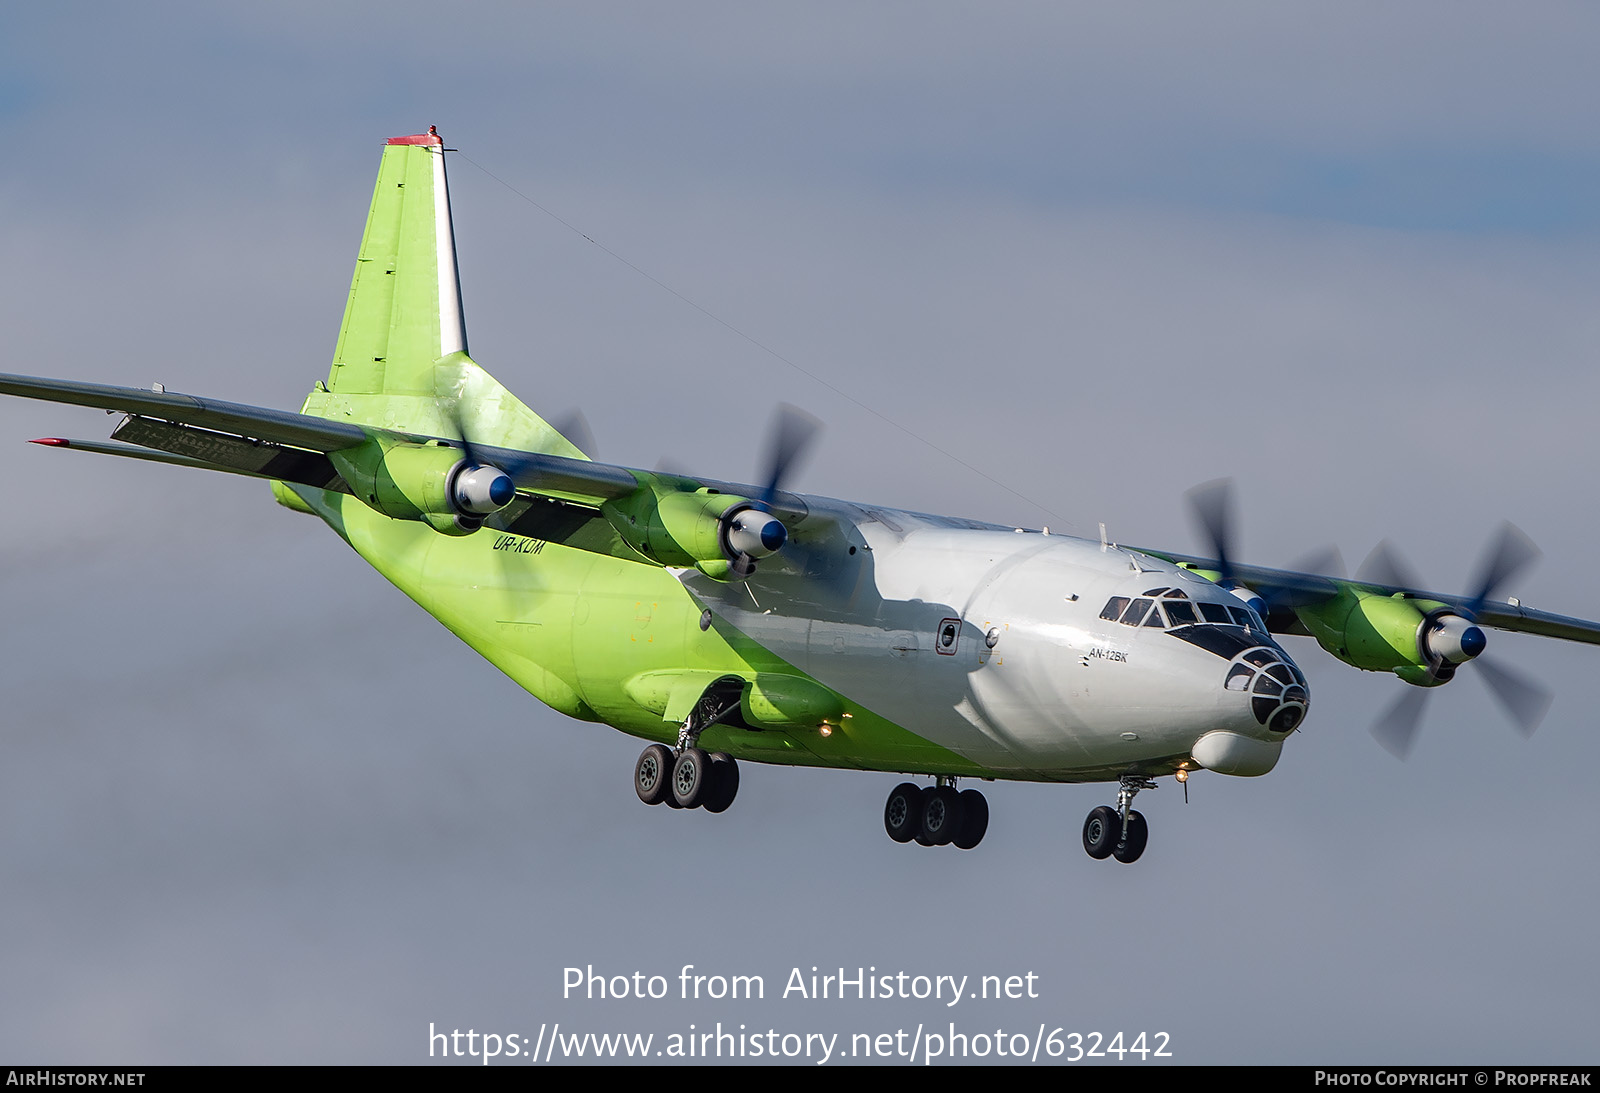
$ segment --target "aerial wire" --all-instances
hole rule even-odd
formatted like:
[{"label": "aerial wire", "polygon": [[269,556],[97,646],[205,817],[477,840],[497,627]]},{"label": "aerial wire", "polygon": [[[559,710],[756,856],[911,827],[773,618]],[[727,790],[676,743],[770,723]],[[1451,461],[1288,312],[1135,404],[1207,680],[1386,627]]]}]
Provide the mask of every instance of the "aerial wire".
[{"label": "aerial wire", "polygon": [[752,346],[824,387],[912,439],[958,464],[985,480],[1055,519],[1074,526],[1070,520],[890,417],[747,333],[687,296],[588,234],[559,214],[544,205],[457,149],[448,149],[511,192],[609,256]]}]

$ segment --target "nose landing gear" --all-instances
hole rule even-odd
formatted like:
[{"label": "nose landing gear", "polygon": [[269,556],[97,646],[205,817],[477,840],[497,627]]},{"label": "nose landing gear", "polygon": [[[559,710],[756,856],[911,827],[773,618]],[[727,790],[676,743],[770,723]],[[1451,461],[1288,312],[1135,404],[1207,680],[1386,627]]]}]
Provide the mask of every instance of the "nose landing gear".
[{"label": "nose landing gear", "polygon": [[1117,807],[1098,806],[1090,812],[1084,824],[1082,836],[1085,850],[1093,858],[1100,860],[1110,856],[1123,863],[1132,863],[1142,855],[1148,840],[1148,826],[1142,814],[1131,809],[1132,800],[1140,790],[1156,788],[1156,783],[1139,775],[1122,775]]},{"label": "nose landing gear", "polygon": [[953,778],[941,776],[935,786],[924,787],[908,782],[896,786],[887,799],[884,814],[885,829],[892,840],[902,843],[913,841],[925,846],[954,845],[962,849],[975,849],[986,833],[989,816],[987,801],[983,794],[973,789],[956,791]]}]

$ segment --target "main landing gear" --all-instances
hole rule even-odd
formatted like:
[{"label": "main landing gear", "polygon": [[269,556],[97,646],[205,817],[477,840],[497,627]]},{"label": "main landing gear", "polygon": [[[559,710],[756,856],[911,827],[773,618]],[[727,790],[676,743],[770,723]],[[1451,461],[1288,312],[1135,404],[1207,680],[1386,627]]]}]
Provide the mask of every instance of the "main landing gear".
[{"label": "main landing gear", "polygon": [[1148,840],[1148,827],[1142,814],[1130,808],[1134,796],[1142,789],[1156,789],[1156,783],[1137,775],[1123,775],[1121,781],[1117,807],[1099,806],[1089,812],[1083,828],[1082,838],[1086,852],[1096,860],[1112,856],[1122,863],[1132,863],[1142,855]]},{"label": "main landing gear", "polygon": [[666,804],[675,809],[704,808],[707,812],[722,813],[733,803],[739,787],[739,772],[736,760],[725,753],[709,753],[697,746],[698,737],[703,731],[738,709],[737,694],[731,701],[708,690],[681,727],[676,749],[655,743],[644,749],[636,763],[634,785],[638,798],[647,805]]},{"label": "main landing gear", "polygon": [[956,791],[953,778],[941,776],[935,786],[922,787],[910,782],[899,784],[889,795],[884,812],[885,828],[891,839],[901,843],[913,841],[925,846],[954,845],[962,849],[972,849],[980,843],[988,828],[989,812],[986,797],[976,790]]}]

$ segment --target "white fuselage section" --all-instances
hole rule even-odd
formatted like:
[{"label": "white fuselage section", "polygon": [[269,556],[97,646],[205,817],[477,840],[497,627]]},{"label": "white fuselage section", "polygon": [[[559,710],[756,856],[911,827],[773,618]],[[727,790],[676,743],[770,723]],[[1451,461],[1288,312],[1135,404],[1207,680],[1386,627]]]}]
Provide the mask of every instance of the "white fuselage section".
[{"label": "white fuselage section", "polygon": [[[805,566],[804,539],[790,572],[758,572],[745,586],[684,577],[697,597],[753,638],[827,686],[902,727],[1003,776],[1056,780],[1092,780],[1206,767],[1234,774],[1263,774],[1275,764],[1282,741],[1299,723],[1306,707],[1305,679],[1240,600],[1204,577],[1147,555],[1068,536],[974,528],[932,517],[832,503],[850,515],[849,553],[835,540],[826,554],[851,560],[823,574],[793,571]],[[1133,610],[1147,621],[1122,621]]]}]

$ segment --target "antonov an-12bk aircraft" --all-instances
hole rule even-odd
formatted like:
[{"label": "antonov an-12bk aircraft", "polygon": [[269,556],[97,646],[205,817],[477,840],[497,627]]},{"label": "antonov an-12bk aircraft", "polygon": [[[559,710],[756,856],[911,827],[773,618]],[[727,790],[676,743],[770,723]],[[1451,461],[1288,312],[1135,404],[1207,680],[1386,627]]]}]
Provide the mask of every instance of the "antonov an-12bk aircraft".
[{"label": "antonov an-12bk aircraft", "polygon": [[[636,765],[633,786],[642,802],[723,812],[739,789],[738,760],[916,774],[890,791],[883,818],[891,839],[974,848],[988,829],[988,803],[958,779],[1119,783],[1116,806],[1095,807],[1082,828],[1089,855],[1132,863],[1146,847],[1147,823],[1130,802],[1156,778],[1204,770],[1245,777],[1269,773],[1310,706],[1306,679],[1275,635],[1308,635],[1340,661],[1427,689],[1447,682],[1470,661],[1527,732],[1549,702],[1541,688],[1482,658],[1486,627],[1600,644],[1600,624],[1527,609],[1495,594],[1535,551],[1508,525],[1467,595],[1419,591],[1380,549],[1354,579],[1242,566],[1229,556],[1226,487],[1203,487],[1191,495],[1214,550],[1203,558],[802,495],[784,489],[785,473],[814,426],[796,410],[780,414],[767,478],[751,486],[594,462],[468,357],[442,140],[432,131],[387,141],[330,373],[295,414],[171,392],[1,375],[0,392],[124,412],[109,441],[46,439],[37,443],[265,478],[281,505],[324,521],[390,581],[511,678],[555,710],[649,740]],[[1374,729],[1389,749],[1403,754],[1416,728],[1425,689],[1404,696]]]}]

